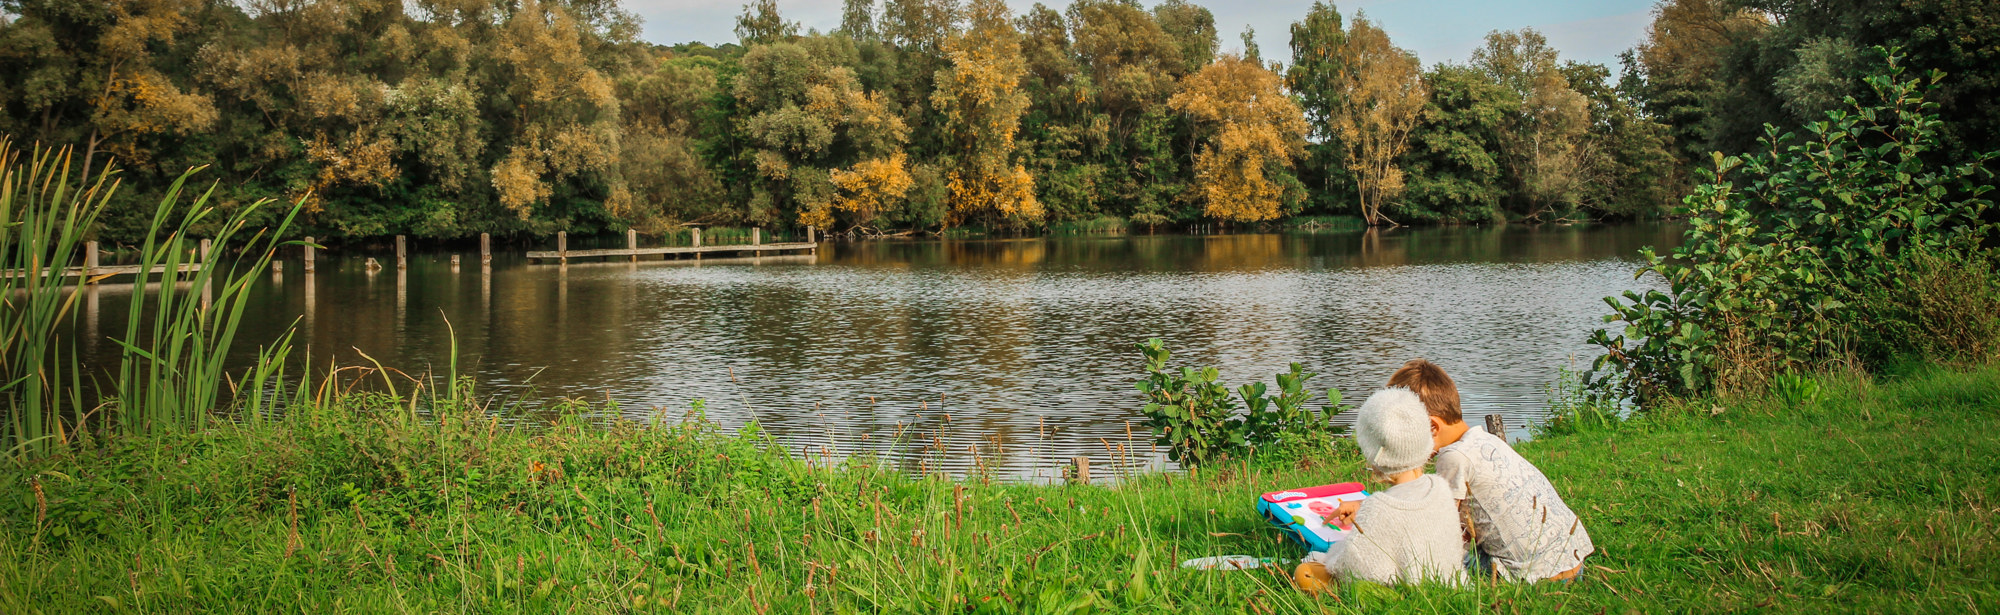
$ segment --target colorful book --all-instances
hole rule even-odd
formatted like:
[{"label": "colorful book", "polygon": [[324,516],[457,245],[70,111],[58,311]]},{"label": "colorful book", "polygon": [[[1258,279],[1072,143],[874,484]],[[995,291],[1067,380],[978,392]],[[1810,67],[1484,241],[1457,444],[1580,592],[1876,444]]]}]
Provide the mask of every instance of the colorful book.
[{"label": "colorful book", "polygon": [[1358,481],[1330,485],[1267,493],[1261,495],[1256,505],[1259,514],[1272,524],[1284,530],[1310,551],[1327,552],[1337,543],[1343,540],[1351,529],[1340,525],[1332,516],[1342,502],[1363,500],[1369,495]]}]

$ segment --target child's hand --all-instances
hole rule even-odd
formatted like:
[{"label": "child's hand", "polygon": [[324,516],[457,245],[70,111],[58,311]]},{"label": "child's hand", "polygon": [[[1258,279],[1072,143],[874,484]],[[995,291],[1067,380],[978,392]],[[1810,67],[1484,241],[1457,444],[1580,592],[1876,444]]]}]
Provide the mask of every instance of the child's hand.
[{"label": "child's hand", "polygon": [[1354,500],[1343,501],[1330,517],[1339,527],[1351,529],[1354,523],[1354,517],[1360,506],[1360,501]]}]

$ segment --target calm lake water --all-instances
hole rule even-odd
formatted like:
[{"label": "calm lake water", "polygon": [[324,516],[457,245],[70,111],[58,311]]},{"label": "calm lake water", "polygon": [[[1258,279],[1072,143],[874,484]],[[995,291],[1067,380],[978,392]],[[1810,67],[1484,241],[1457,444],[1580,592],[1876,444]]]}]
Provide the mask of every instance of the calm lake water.
[{"label": "calm lake water", "polygon": [[[447,252],[416,252],[407,271],[365,272],[362,252],[322,252],[316,275],[306,276],[297,256],[256,292],[241,334],[243,361],[294,322],[318,365],[363,363],[358,351],[405,371],[444,370],[455,332],[461,372],[476,376],[482,394],[509,398],[615,400],[627,417],[680,416],[692,400],[705,399],[710,418],[734,427],[754,417],[789,447],[835,458],[865,450],[914,472],[987,470],[1004,477],[1047,480],[1059,459],[1092,455],[1096,473],[1109,472],[1143,401],[1132,385],[1141,373],[1136,341],[1162,337],[1183,364],[1218,366],[1230,386],[1270,378],[1295,361],[1320,374],[1311,388],[1337,387],[1356,404],[1407,358],[1431,358],[1455,376],[1468,418],[1501,413],[1518,436],[1543,416],[1547,385],[1565,365],[1586,365],[1594,354],[1584,340],[1607,310],[1600,298],[1634,287],[1637,248],[1679,244],[1678,225],[1635,225],[1586,228],[1455,228],[1336,233],[825,243],[816,256],[739,261],[529,264],[514,250],[499,251],[489,272],[481,272],[475,247],[455,274]],[[107,288],[85,321],[123,322],[115,290]],[[1126,456],[1139,465],[1151,458],[1144,431],[1135,427]],[[107,341],[86,341],[86,350],[102,365],[117,350]]]}]

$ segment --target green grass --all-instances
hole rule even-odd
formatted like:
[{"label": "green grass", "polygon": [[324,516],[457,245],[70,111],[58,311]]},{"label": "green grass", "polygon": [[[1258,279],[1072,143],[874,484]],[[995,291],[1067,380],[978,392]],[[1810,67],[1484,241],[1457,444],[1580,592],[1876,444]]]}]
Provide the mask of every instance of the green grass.
[{"label": "green grass", "polygon": [[1475,585],[1464,589],[1347,587],[1335,598],[1308,599],[1268,572],[1191,572],[1174,567],[1180,559],[1229,553],[1296,558],[1299,552],[1253,516],[1250,502],[1261,491],[1356,478],[1354,459],[1137,477],[1118,486],[1024,486],[912,479],[859,462],[827,470],[701,423],[594,427],[575,415],[533,433],[507,429],[479,412],[439,411],[440,421],[382,394],[325,395],[321,406],[267,422],[87,443],[77,453],[8,468],[0,478],[0,612],[944,612],[1215,612],[1250,613],[1487,611],[1663,612],[1748,610],[1991,612],[2000,602],[2000,556],[1995,539],[2000,479],[2000,369],[1924,370],[1880,383],[1827,376],[1811,397],[1786,405],[1775,398],[1694,404],[1618,424],[1585,421],[1522,446],[1579,512],[1600,549],[1585,577],[1570,585]]}]

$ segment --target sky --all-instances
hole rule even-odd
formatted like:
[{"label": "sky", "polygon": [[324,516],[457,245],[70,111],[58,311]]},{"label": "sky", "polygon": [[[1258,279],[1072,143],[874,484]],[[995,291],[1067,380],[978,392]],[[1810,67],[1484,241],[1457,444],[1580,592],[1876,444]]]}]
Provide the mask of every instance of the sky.
[{"label": "sky", "polygon": [[[1334,3],[1344,17],[1351,19],[1359,11],[1385,29],[1397,45],[1417,53],[1427,66],[1447,61],[1463,62],[1489,31],[1532,27],[1542,32],[1566,59],[1604,63],[1615,68],[1618,54],[1640,42],[1651,19],[1652,0],[1348,0]],[[741,0],[624,0],[624,6],[644,19],[642,38],[662,45],[698,41],[716,44],[734,41],[734,19],[741,11]],[[1240,35],[1247,26],[1255,29],[1258,45],[1267,59],[1289,58],[1289,25],[1306,14],[1313,0],[1189,0],[1214,12],[1223,51],[1241,51]],[[780,11],[787,19],[823,32],[833,30],[839,23],[842,0],[779,0]],[[1035,5],[1034,0],[1007,0],[1018,14]],[[1068,0],[1041,0],[1059,11],[1069,4]],[[1140,0],[1148,8],[1157,0]]]}]

